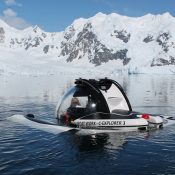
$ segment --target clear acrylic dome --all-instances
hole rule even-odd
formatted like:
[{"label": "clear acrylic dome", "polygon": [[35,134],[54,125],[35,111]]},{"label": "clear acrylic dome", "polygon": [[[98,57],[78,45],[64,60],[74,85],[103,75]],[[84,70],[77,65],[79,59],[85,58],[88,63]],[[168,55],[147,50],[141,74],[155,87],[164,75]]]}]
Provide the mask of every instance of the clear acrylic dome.
[{"label": "clear acrylic dome", "polygon": [[67,91],[58,105],[57,110],[57,118],[60,119],[65,119],[65,116],[68,115],[74,120],[76,119],[92,113],[95,113],[96,111],[96,104],[94,100],[93,101],[93,96],[88,92],[86,88],[76,87],[76,86],[71,88]]}]

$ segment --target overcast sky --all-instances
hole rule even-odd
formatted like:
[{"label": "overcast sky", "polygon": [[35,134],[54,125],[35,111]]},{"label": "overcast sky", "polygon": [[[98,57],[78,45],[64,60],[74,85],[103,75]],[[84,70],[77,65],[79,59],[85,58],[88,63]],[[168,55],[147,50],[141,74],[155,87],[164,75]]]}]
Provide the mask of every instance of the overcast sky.
[{"label": "overcast sky", "polygon": [[157,14],[161,14],[165,12],[171,13],[171,15],[175,16],[175,0],[0,0],[0,18],[7,22],[10,25],[19,29],[25,28],[29,26],[33,26],[37,25],[43,29],[43,30],[51,32],[55,32],[62,31],[76,19],[81,17],[88,18],[95,15],[96,13],[101,12],[107,14],[113,13],[117,13],[122,15],[133,16],[142,16],[148,13]]}]

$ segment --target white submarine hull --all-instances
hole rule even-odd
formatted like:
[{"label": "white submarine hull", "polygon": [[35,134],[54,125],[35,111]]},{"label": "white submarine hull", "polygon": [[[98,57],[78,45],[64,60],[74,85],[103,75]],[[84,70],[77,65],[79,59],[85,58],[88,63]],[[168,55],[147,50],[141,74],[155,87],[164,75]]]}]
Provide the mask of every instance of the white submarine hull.
[{"label": "white submarine hull", "polygon": [[[117,127],[117,129],[115,130],[109,128],[103,129],[96,129],[92,128],[90,129],[88,128],[86,129],[78,127],[79,128],[65,126],[61,126],[53,123],[51,123],[33,118],[27,117],[24,115],[14,115],[10,117],[7,119],[16,123],[22,124],[22,125],[37,129],[51,133],[56,134],[58,134],[64,132],[71,131],[75,130],[76,132],[87,134],[92,134],[108,132],[123,132],[138,131],[138,127]],[[161,116],[161,117],[163,120],[162,126],[165,127],[175,124],[175,119],[174,117],[166,116]],[[147,130],[149,130],[149,122],[147,122],[148,124]],[[159,118],[157,115],[156,118]],[[158,126],[157,130],[159,128]]]}]

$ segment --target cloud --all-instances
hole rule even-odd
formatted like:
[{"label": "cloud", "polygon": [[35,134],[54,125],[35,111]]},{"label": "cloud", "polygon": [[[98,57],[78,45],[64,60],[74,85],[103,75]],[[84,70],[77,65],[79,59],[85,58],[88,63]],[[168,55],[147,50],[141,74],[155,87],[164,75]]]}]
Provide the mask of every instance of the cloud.
[{"label": "cloud", "polygon": [[4,1],[7,6],[11,6],[15,5],[18,6],[22,6],[22,4],[16,2],[16,0],[4,0]]},{"label": "cloud", "polygon": [[16,17],[17,15],[17,13],[11,9],[9,8],[3,11],[3,15],[7,17],[7,16],[10,17]]},{"label": "cloud", "polygon": [[0,17],[1,19],[5,21],[5,22],[11,26],[16,28],[19,29],[23,29],[28,27],[31,26],[28,22],[23,19],[19,17],[18,16],[17,14],[13,9],[9,8],[3,11],[3,16]]}]

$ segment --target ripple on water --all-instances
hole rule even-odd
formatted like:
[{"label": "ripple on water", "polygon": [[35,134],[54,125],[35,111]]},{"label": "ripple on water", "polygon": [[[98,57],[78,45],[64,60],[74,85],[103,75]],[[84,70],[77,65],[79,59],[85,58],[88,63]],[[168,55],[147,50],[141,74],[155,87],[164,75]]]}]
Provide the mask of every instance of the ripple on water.
[{"label": "ripple on water", "polygon": [[[109,133],[93,136],[79,136],[75,133],[69,132],[55,135],[7,121],[6,118],[16,113],[23,114],[32,113],[39,118],[50,121],[54,120],[54,116],[57,99],[62,92],[57,92],[58,86],[63,83],[59,81],[61,77],[57,77],[58,82],[54,84],[56,77],[52,83],[48,83],[48,79],[42,77],[30,79],[30,81],[25,77],[25,83],[29,82],[27,87],[31,86],[31,82],[34,82],[34,85],[39,84],[37,92],[33,87],[28,89],[27,94],[17,93],[16,97],[12,94],[0,95],[0,174],[33,174],[31,175],[40,174],[76,174],[111,174],[124,175],[131,174],[138,175],[159,174],[164,175],[171,174],[175,174],[175,149],[174,126],[168,127],[161,130],[143,133]],[[126,91],[134,107],[140,111],[151,113],[175,114],[174,103],[175,105],[175,84],[174,77],[167,78],[167,76],[163,78],[142,76],[130,76],[125,78],[127,81]],[[124,81],[121,77],[118,77],[119,80]],[[22,78],[20,76],[20,84]],[[9,87],[8,82],[6,87]]]}]

